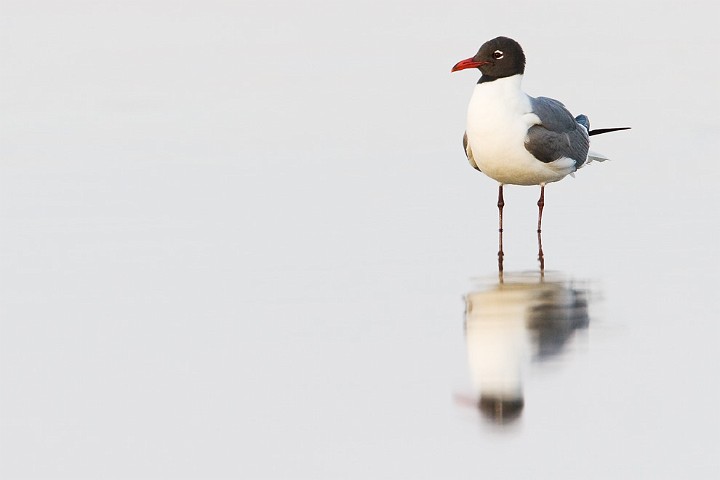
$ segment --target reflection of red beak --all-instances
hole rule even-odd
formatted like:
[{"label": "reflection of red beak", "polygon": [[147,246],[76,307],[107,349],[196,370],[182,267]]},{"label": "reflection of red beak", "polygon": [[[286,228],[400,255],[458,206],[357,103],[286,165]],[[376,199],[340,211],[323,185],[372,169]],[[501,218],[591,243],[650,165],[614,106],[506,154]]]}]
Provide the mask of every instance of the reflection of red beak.
[{"label": "reflection of red beak", "polygon": [[461,406],[468,407],[477,407],[478,403],[478,400],[469,395],[456,393],[454,396],[455,403]]},{"label": "reflection of red beak", "polygon": [[472,58],[468,58],[457,63],[450,71],[453,72],[469,68],[477,68],[483,65],[490,63],[486,61],[480,62],[476,61]]}]

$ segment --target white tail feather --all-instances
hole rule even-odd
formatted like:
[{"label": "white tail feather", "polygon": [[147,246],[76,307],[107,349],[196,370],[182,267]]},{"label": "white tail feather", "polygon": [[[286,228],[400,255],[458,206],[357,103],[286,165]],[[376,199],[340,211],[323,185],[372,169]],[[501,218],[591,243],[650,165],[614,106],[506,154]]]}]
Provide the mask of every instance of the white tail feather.
[{"label": "white tail feather", "polygon": [[588,154],[586,164],[588,164],[594,161],[601,162],[605,162],[603,161],[609,160],[609,158],[603,155],[593,151],[589,151]]}]

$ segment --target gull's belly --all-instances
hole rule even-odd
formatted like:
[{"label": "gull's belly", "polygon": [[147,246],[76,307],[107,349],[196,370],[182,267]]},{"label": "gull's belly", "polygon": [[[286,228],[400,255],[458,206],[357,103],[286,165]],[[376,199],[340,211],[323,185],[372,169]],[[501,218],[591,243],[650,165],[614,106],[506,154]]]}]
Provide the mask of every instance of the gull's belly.
[{"label": "gull's belly", "polygon": [[496,118],[492,125],[485,122],[469,122],[468,137],[475,161],[481,171],[491,178],[503,184],[534,185],[558,181],[574,170],[574,160],[570,166],[567,161],[561,166],[554,163],[547,164],[538,160],[525,148],[524,144],[528,127],[533,124],[522,116],[512,120]]}]

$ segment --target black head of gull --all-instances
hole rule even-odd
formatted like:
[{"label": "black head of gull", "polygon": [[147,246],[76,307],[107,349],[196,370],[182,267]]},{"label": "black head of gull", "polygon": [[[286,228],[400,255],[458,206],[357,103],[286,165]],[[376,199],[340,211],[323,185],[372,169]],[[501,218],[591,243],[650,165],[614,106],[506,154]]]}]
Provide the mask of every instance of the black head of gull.
[{"label": "black head of gull", "polygon": [[469,68],[478,68],[482,74],[479,83],[490,81],[500,78],[508,77],[524,73],[526,59],[523,51],[519,43],[512,39],[507,37],[500,36],[484,43],[474,57],[460,61],[452,68],[451,72],[457,71]]}]

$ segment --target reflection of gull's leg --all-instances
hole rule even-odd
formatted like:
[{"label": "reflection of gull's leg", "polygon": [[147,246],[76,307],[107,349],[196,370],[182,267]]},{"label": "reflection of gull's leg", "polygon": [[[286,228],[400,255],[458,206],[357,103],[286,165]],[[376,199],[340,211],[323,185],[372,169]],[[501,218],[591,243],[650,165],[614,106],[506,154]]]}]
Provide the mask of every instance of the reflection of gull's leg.
[{"label": "reflection of gull's leg", "polygon": [[503,248],[503,220],[502,213],[504,205],[503,192],[503,184],[499,185],[498,201],[497,205],[499,210],[499,243],[498,260],[498,264],[499,272],[503,272],[503,259],[504,255]]},{"label": "reflection of gull's leg", "polygon": [[542,235],[540,231],[537,232],[538,240],[538,258],[540,265],[540,269],[541,275],[544,274],[544,255],[542,247]]},{"label": "reflection of gull's leg", "polygon": [[537,229],[538,241],[538,258],[540,265],[540,269],[541,273],[544,273],[544,256],[542,248],[542,229],[541,227],[542,215],[544,204],[544,191],[545,185],[541,183],[541,192],[540,197],[537,203],[539,209],[538,218],[538,225]]}]

